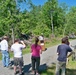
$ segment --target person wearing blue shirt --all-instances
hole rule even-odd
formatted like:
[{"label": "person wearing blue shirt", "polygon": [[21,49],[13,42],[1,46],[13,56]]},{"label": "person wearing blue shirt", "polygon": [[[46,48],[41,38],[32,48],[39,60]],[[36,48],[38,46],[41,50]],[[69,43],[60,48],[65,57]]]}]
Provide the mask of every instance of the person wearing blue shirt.
[{"label": "person wearing blue shirt", "polygon": [[[68,41],[69,42],[67,38],[65,37],[63,38],[62,38],[61,42],[62,40],[62,44],[57,47],[57,55],[58,55],[56,67],[56,75],[63,75],[65,75],[66,65],[67,58],[72,55],[72,50],[68,44],[66,42]],[[60,73],[60,68],[62,70],[61,73],[61,74]],[[68,56],[68,52],[70,52],[69,54]]]}]

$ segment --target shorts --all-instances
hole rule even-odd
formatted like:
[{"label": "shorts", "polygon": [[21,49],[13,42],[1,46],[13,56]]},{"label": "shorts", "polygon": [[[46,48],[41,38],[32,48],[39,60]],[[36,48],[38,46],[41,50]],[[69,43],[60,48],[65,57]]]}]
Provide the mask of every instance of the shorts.
[{"label": "shorts", "polygon": [[21,68],[23,65],[23,57],[19,58],[14,57],[14,66],[18,66],[18,64]]}]

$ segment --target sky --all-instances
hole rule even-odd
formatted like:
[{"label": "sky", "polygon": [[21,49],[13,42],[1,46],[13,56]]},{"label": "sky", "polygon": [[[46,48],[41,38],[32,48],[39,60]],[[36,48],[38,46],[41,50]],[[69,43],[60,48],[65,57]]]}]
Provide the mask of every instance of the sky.
[{"label": "sky", "polygon": [[[66,3],[69,7],[74,6],[76,6],[76,0],[58,0],[59,5],[61,3]],[[40,5],[38,4],[42,5],[48,0],[32,0],[32,2],[36,5]]]},{"label": "sky", "polygon": [[32,2],[36,5],[42,5],[48,0],[32,0]]},{"label": "sky", "polygon": [[58,0],[59,5],[61,3],[65,3],[69,6],[67,7],[76,6],[76,0]]},{"label": "sky", "polygon": [[[59,5],[60,4],[63,3],[67,3],[65,4],[69,7],[74,6],[76,6],[76,0],[58,0]],[[48,0],[32,0],[33,4],[38,5],[42,5]],[[21,11],[25,9],[26,8],[25,3],[22,3],[21,6]]]},{"label": "sky", "polygon": [[[48,0],[30,0],[32,1],[34,5],[42,5]],[[27,7],[25,3],[24,2],[22,3],[20,9],[21,7],[21,11],[25,9],[26,8],[27,10]]]}]

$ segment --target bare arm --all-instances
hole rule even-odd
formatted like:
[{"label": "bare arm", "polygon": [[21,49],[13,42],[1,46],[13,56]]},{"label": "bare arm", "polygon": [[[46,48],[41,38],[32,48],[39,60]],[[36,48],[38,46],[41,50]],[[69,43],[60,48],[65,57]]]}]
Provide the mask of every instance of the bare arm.
[{"label": "bare arm", "polygon": [[71,56],[73,53],[73,51],[69,53],[67,57],[67,58]]},{"label": "bare arm", "polygon": [[22,41],[20,41],[23,46],[26,47],[25,43]]},{"label": "bare arm", "polygon": [[40,54],[42,54],[42,50],[40,50]]}]

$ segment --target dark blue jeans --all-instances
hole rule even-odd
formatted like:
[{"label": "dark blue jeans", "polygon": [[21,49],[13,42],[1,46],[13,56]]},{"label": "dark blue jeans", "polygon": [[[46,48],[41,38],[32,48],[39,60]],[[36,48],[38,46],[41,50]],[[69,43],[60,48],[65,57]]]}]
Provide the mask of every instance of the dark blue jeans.
[{"label": "dark blue jeans", "polygon": [[31,58],[32,64],[32,70],[34,70],[39,71],[40,61],[40,57],[36,57],[32,56]]}]

